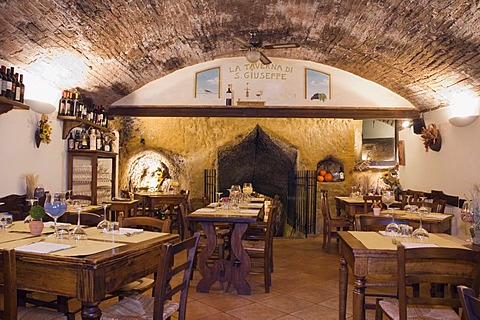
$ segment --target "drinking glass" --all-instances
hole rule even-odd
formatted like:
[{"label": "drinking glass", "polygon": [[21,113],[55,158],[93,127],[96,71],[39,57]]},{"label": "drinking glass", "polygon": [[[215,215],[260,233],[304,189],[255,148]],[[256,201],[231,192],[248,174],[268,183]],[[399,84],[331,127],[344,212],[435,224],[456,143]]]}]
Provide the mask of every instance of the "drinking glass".
[{"label": "drinking glass", "polygon": [[44,206],[45,212],[54,219],[55,238],[59,238],[58,230],[57,225],[57,219],[64,214],[67,208],[67,205],[65,201],[65,193],[54,193],[53,196],[48,192]]},{"label": "drinking glass", "polygon": [[395,199],[395,197],[393,191],[388,190],[384,190],[383,192],[382,190],[382,201],[387,207],[387,211],[388,213],[390,209],[390,205],[394,203]]},{"label": "drinking glass", "polygon": [[241,192],[242,191],[240,185],[232,185],[230,189],[229,190],[230,194],[229,195],[230,199],[231,197],[230,201],[232,209],[238,209],[238,208]]},{"label": "drinking glass", "polygon": [[[395,200],[393,191],[388,190],[384,190],[383,192],[382,190],[382,201],[387,207],[387,213],[391,212],[390,211],[390,206]],[[385,229],[386,233],[390,236],[395,236],[399,233],[400,229],[397,223],[395,223],[394,216],[393,212],[392,214],[392,219],[391,223],[388,224]]]},{"label": "drinking glass", "polygon": [[[412,235],[413,237],[421,240],[429,238],[429,234],[427,230],[423,228],[422,224],[422,220],[423,214],[428,214],[428,209],[423,205],[418,209],[419,217],[419,228],[415,229]],[[424,199],[422,199],[422,204],[425,199],[425,197],[420,197]]]},{"label": "drinking glass", "polygon": [[105,232],[108,232],[110,227],[110,223],[108,219],[107,218],[107,209],[109,205],[109,204],[104,202],[102,204],[104,212],[103,215],[103,220],[98,223],[97,226],[98,229],[102,229],[104,233]]},{"label": "drinking glass", "polygon": [[407,212],[411,212],[411,207],[410,203],[411,195],[406,195],[407,201],[406,200],[407,204],[404,206],[404,210]]},{"label": "drinking glass", "polygon": [[77,210],[78,217],[77,220],[77,224],[71,233],[73,238],[78,241],[83,240],[87,240],[87,234],[84,228],[81,227],[81,214],[82,208],[81,204],[79,200],[73,200],[73,206],[72,204],[73,209]]},{"label": "drinking glass", "polygon": [[244,183],[243,186],[243,190],[242,188],[243,193],[249,196],[253,193],[253,188],[252,183]]},{"label": "drinking glass", "polygon": [[471,238],[466,241],[473,242],[473,238],[474,234],[473,231],[474,225],[474,221],[473,208],[470,200],[467,199],[463,204],[462,206],[461,213],[461,217],[462,221],[469,224],[469,233],[470,237]]}]

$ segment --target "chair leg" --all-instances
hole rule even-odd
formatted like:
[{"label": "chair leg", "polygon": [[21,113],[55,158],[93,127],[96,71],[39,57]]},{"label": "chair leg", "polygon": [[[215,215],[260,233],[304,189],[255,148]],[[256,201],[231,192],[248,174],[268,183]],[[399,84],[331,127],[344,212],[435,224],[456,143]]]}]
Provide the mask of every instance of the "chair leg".
[{"label": "chair leg", "polygon": [[327,225],[325,221],[324,220],[323,227],[323,242],[322,249],[325,249],[326,245],[327,235]]},{"label": "chair leg", "polygon": [[270,267],[268,263],[270,260],[268,257],[264,259],[265,263],[264,264],[264,275],[265,289],[265,293],[269,293],[270,292],[271,280],[271,276]]},{"label": "chair leg", "polygon": [[327,238],[328,238],[327,243],[327,251],[329,251],[330,250],[331,240],[332,233],[330,229],[330,228],[329,226],[327,233],[328,233]]}]

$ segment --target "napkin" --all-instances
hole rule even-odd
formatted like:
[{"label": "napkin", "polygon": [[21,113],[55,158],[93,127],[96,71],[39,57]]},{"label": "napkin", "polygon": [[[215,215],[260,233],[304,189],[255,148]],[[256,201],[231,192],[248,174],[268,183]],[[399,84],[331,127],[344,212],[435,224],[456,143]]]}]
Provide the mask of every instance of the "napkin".
[{"label": "napkin", "polygon": [[55,252],[61,250],[68,249],[72,247],[71,245],[57,243],[47,242],[38,242],[26,245],[25,245],[15,248],[16,251],[18,251],[36,253],[45,253],[43,254]]},{"label": "napkin", "polygon": [[429,243],[417,243],[407,242],[403,243],[402,241],[403,246],[407,249],[412,248],[433,247],[439,247],[435,244]]},{"label": "napkin", "polygon": [[119,228],[119,230],[115,230],[107,232],[110,234],[121,235],[127,235],[131,236],[131,235],[143,233],[144,230],[143,229],[131,228],[125,228],[121,227],[123,228]]},{"label": "napkin", "polygon": [[258,213],[258,210],[252,209],[242,209],[241,208],[240,213],[245,214],[254,214]]},{"label": "napkin", "polygon": [[201,209],[197,209],[196,212],[215,212],[215,209],[209,208],[199,208]]},{"label": "napkin", "polygon": [[[54,222],[44,222],[44,227],[47,228],[54,228]],[[67,226],[71,226],[71,224],[69,223],[65,223],[57,222],[57,227]]]}]

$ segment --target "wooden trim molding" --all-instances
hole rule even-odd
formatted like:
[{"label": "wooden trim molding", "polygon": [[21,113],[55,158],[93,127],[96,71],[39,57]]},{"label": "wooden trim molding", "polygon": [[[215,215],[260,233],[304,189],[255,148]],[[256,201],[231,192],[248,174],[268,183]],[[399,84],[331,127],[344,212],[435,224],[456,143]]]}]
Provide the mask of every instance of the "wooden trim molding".
[{"label": "wooden trim molding", "polygon": [[284,106],[265,106],[261,107],[243,106],[234,106],[230,107],[220,106],[179,106],[175,105],[165,106],[141,105],[132,106],[120,105],[114,105],[109,108],[109,116],[154,117],[242,117],[265,118],[333,118],[356,119],[407,119],[418,118],[420,115],[420,111],[409,107],[362,107],[340,106],[331,107],[315,106],[302,106],[298,107]]}]

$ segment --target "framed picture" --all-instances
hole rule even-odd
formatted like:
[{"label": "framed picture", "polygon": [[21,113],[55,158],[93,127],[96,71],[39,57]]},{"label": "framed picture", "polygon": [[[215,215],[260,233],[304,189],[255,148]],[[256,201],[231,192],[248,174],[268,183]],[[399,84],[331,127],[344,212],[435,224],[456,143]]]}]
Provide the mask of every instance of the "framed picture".
[{"label": "framed picture", "polygon": [[215,67],[217,68],[213,68],[197,72],[196,71],[195,78],[195,87],[194,98],[220,98],[220,67]]},{"label": "framed picture", "polygon": [[305,69],[305,99],[312,100],[319,100],[323,102],[328,99],[331,99],[331,75],[326,73],[306,68]]}]

